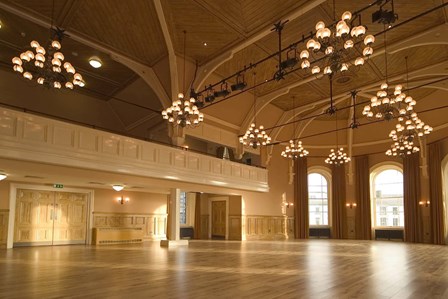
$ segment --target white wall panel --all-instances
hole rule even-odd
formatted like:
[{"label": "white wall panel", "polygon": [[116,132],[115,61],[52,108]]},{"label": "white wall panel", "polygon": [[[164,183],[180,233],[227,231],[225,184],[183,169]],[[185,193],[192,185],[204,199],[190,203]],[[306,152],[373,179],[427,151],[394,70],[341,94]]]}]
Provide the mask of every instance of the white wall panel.
[{"label": "white wall panel", "polygon": [[79,134],[79,148],[85,150],[93,151],[97,151],[98,147],[97,146],[97,137],[93,132],[85,131],[80,131]]},{"label": "white wall panel", "polygon": [[61,126],[54,126],[53,135],[53,143],[56,145],[68,147],[74,147],[75,132],[73,128],[69,128]]},{"label": "white wall panel", "polygon": [[5,111],[5,113],[0,114],[0,134],[6,136],[16,136],[17,121],[17,117],[9,115],[10,114]]}]

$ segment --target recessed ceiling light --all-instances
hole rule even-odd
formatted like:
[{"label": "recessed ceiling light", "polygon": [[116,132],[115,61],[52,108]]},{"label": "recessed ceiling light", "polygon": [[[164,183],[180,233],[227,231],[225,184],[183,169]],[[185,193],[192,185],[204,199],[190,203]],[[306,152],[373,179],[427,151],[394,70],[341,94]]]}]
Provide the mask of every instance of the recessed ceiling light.
[{"label": "recessed ceiling light", "polygon": [[207,42],[205,42],[202,44],[206,47],[208,45]]},{"label": "recessed ceiling light", "polygon": [[96,68],[100,68],[102,66],[102,62],[98,57],[94,56],[90,58],[89,59],[89,63],[92,67]]},{"label": "recessed ceiling light", "polygon": [[3,26],[3,24],[1,20],[0,21],[0,30]]},{"label": "recessed ceiling light", "polygon": [[3,173],[0,173],[0,181],[5,179],[6,177],[7,179],[7,174]]}]

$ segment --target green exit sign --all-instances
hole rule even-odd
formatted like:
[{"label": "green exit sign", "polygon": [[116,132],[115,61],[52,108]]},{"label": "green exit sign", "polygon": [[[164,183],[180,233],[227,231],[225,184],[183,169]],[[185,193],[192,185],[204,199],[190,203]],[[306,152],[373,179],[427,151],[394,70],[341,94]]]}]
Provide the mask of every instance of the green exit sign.
[{"label": "green exit sign", "polygon": [[61,189],[65,186],[63,184],[54,184],[53,187],[55,188],[59,188]]}]

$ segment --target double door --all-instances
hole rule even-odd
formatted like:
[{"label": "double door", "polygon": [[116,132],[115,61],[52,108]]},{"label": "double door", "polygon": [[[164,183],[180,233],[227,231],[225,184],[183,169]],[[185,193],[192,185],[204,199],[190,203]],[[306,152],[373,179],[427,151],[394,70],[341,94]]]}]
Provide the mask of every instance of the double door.
[{"label": "double door", "polygon": [[26,189],[17,189],[15,220],[14,233],[14,246],[54,245],[69,244],[86,244],[87,226],[88,195],[84,193],[60,192]]}]

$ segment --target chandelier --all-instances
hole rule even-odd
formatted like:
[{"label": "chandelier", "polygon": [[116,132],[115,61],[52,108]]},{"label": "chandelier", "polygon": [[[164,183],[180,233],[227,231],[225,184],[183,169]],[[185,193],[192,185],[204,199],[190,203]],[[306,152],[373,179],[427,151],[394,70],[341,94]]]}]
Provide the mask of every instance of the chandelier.
[{"label": "chandelier", "polygon": [[178,100],[172,102],[172,106],[162,111],[162,115],[163,119],[167,119],[171,123],[184,127],[188,126],[191,127],[196,127],[202,122],[204,118],[203,113],[200,113],[198,108],[195,104],[196,100],[192,97],[188,100],[189,99],[185,99],[183,93],[178,93]]},{"label": "chandelier", "polygon": [[[173,124],[174,126],[178,125],[183,128],[188,126],[193,128],[197,126],[204,121],[204,117],[203,113],[200,113],[198,108],[196,104],[196,100],[193,96],[193,91],[190,98],[191,99],[184,99],[184,93],[178,93],[178,99],[172,102],[172,106],[169,107],[161,112],[162,118]],[[184,35],[184,43],[183,47],[184,52],[183,63],[183,84],[185,87],[185,77],[186,45],[186,31],[183,31]]]},{"label": "chandelier", "polygon": [[[337,166],[342,165],[351,161],[351,158],[347,156],[347,153],[345,153],[343,147],[339,148],[338,143],[338,125],[336,109],[335,110],[335,119],[336,145],[336,149],[331,149],[329,156],[325,159],[325,163],[330,164],[336,165]],[[353,98],[356,95],[352,94]]]},{"label": "chandelier", "polygon": [[381,119],[386,120],[390,120],[396,117],[405,115],[408,113],[412,113],[413,109],[417,102],[410,96],[406,96],[406,94],[402,92],[402,85],[396,85],[394,89],[393,93],[389,90],[389,86],[387,83],[383,83],[380,90],[376,92],[376,96],[371,97],[370,103],[363,108],[363,114],[368,118]]},{"label": "chandelier", "polygon": [[294,140],[290,140],[284,151],[282,151],[281,156],[286,158],[293,159],[301,158],[306,156],[310,153],[309,152],[303,148],[302,143],[301,141]]},{"label": "chandelier", "polygon": [[351,158],[346,155],[348,154],[345,153],[343,148],[342,147],[336,150],[334,149],[331,149],[329,156],[325,159],[325,163],[329,164],[333,164],[337,166],[347,163],[351,161]]},{"label": "chandelier", "polygon": [[[282,150],[281,156],[286,158],[293,159],[301,158],[306,156],[310,153],[302,147],[302,142],[295,139],[296,133],[296,122],[294,122],[293,137],[289,142],[289,146],[288,144],[283,152]],[[293,114],[295,118],[295,98],[294,96],[292,97],[293,101]]]},{"label": "chandelier", "polygon": [[399,117],[399,122],[396,126],[396,128],[390,132],[389,136],[394,142],[389,150],[386,151],[386,155],[391,156],[401,156],[401,157],[415,153],[420,151],[420,148],[413,143],[419,138],[425,135],[429,134],[433,131],[432,127],[426,124],[418,118],[417,113],[413,112],[413,113],[404,117]]},{"label": "chandelier", "polygon": [[31,80],[35,79],[38,84],[59,89],[63,86],[68,89],[73,89],[75,85],[83,87],[85,84],[82,77],[75,69],[70,62],[66,61],[64,55],[60,52],[61,46],[61,41],[64,35],[64,31],[59,28],[55,29],[51,28],[53,38],[49,41],[45,47],[40,45],[37,41],[33,40],[30,44],[31,48],[21,53],[19,57],[14,57],[12,60],[14,71],[20,73],[26,79]]},{"label": "chandelier", "polygon": [[[256,92],[255,87],[254,90],[253,98],[254,116],[254,121],[249,127],[246,131],[244,135],[239,138],[239,142],[245,146],[250,147],[256,149],[260,146],[264,146],[270,144],[271,138],[266,132],[263,125],[260,125],[257,129],[256,120]],[[256,86],[256,73],[253,74],[254,87]]]},{"label": "chandelier", "polygon": [[[306,50],[301,51],[300,56],[302,69],[307,69],[311,68],[311,73],[317,76],[322,70],[324,74],[331,75],[337,72],[344,72],[348,70],[351,65],[360,66],[364,65],[366,59],[373,54],[373,48],[371,47],[375,41],[374,35],[366,35],[366,27],[360,24],[356,26],[349,27],[355,22],[356,18],[360,21],[359,15],[356,15],[353,21],[351,12],[347,11],[342,14],[341,20],[335,25],[331,25],[329,29],[322,20],[315,25],[316,32],[315,37],[308,40],[306,44]],[[313,62],[310,62],[310,57],[313,58]],[[359,53],[363,54],[356,57]],[[316,65],[311,67],[312,63]]]}]

